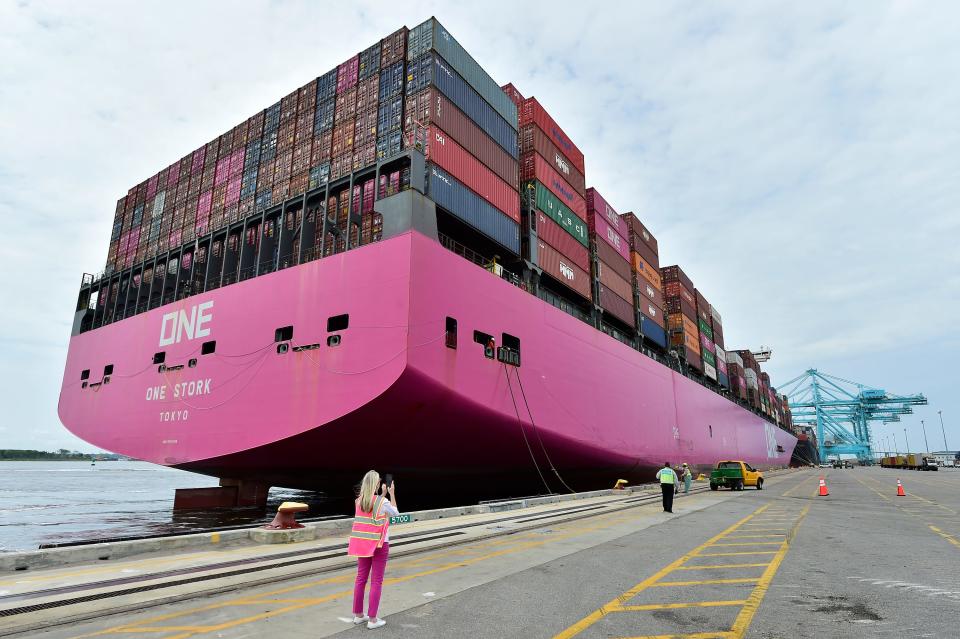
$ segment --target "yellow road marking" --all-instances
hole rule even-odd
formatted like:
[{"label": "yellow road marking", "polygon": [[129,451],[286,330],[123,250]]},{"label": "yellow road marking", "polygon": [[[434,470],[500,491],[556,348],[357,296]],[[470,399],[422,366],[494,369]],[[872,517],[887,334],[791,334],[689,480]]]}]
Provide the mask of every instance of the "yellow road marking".
[{"label": "yellow road marking", "polygon": [[126,629],[118,630],[117,632],[131,633],[138,632],[162,632],[187,631],[195,631],[199,632],[206,631],[210,626],[169,626],[167,627],[146,627],[131,629]]},{"label": "yellow road marking", "polygon": [[765,567],[769,565],[768,563],[741,563],[739,564],[730,564],[708,565],[693,565],[676,567],[676,570],[696,570],[715,569],[736,568],[759,567]]},{"label": "yellow road marking", "polygon": [[618,608],[616,612],[625,612],[655,610],[706,607],[741,606],[748,602],[745,600],[732,600],[728,601],[716,601],[680,603],[647,604],[637,605],[626,605]]},{"label": "yellow road marking", "polygon": [[[700,546],[672,562],[649,577],[561,632],[554,636],[554,639],[570,639],[603,618],[610,612],[652,585],[696,555],[699,550],[710,545],[736,529],[741,525],[767,509],[769,504],[761,507],[716,535]],[[706,636],[716,636],[707,634]]]},{"label": "yellow road marking", "polygon": [[785,533],[777,533],[775,534],[747,535],[733,535],[726,537],[729,539],[737,539],[760,538],[768,538],[781,537],[785,536]]},{"label": "yellow road marking", "polygon": [[954,537],[946,533],[939,528],[931,524],[928,524],[929,528],[936,533],[954,545],[960,547],[960,542]]},{"label": "yellow road marking", "polygon": [[809,510],[809,505],[801,510],[790,537],[789,536],[778,553],[769,564],[761,577],[757,587],[748,598],[748,602],[739,613],[731,628],[733,638],[740,639],[745,635],[765,595],[789,548],[798,526]]},{"label": "yellow road marking", "polygon": [[693,585],[729,584],[744,583],[755,583],[759,581],[759,577],[752,577],[750,578],[716,579],[712,580],[681,581],[667,582],[657,582],[650,587],[688,586]]},{"label": "yellow road marking", "polygon": [[719,631],[715,632],[708,632],[686,633],[658,635],[633,636],[628,639],[727,639],[734,636],[732,632],[728,631]]},{"label": "yellow road marking", "polygon": [[778,542],[750,542],[728,543],[719,543],[709,544],[713,547],[730,546],[751,546],[770,545],[774,545],[779,546],[784,542],[780,541]]},{"label": "yellow road marking", "polygon": [[753,555],[775,555],[778,551],[739,551],[735,552],[711,553],[700,553],[695,556],[700,557],[713,557],[730,556]]}]

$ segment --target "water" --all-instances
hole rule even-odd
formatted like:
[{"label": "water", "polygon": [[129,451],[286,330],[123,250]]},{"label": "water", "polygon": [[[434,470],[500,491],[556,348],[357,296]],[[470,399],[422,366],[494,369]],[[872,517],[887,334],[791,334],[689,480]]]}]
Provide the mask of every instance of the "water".
[{"label": "water", "polygon": [[225,509],[209,512],[172,513],[174,489],[216,486],[218,479],[140,462],[65,462],[0,462],[0,552],[37,549],[39,544],[192,531],[228,525],[267,523],[278,503],[285,500],[307,501],[315,514],[314,505],[322,502],[322,497],[314,493],[272,488],[267,509]]}]

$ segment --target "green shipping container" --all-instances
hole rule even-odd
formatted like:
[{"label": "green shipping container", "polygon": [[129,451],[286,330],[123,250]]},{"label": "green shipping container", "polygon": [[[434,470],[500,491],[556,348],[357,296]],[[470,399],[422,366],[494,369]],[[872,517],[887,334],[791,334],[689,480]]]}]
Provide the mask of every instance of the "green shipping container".
[{"label": "green shipping container", "polygon": [[517,107],[500,87],[434,17],[410,30],[408,36],[407,61],[415,60],[432,48],[491,106],[499,113],[514,130],[518,130],[518,112]]},{"label": "green shipping container", "polygon": [[699,329],[701,333],[706,335],[709,339],[713,340],[713,333],[712,329],[702,318],[698,316]]},{"label": "green shipping container", "polygon": [[716,366],[716,359],[714,353],[704,350],[702,353],[702,357],[704,362],[709,364],[712,366]]},{"label": "green shipping container", "polygon": [[534,180],[523,183],[521,192],[527,194],[534,190],[534,203],[536,207],[559,225],[585,247],[589,248],[589,241],[587,224],[577,216],[566,206],[547,188],[538,181]]}]

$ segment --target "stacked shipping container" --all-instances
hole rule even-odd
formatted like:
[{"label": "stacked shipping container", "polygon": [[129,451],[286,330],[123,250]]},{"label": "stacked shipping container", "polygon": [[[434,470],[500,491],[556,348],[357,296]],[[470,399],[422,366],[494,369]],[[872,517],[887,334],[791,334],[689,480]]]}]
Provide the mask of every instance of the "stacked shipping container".
[{"label": "stacked shipping container", "polygon": [[710,305],[698,289],[694,289],[697,314],[697,324],[701,349],[702,369],[705,376],[717,382],[716,356],[711,324]]},{"label": "stacked shipping container", "polygon": [[660,274],[658,242],[636,215],[631,212],[624,214],[623,218],[626,223],[629,236],[631,279],[637,306],[639,311],[640,331],[644,338],[664,349],[667,345],[667,332],[665,302]]},{"label": "stacked shipping container", "polygon": [[544,274],[584,300],[593,300],[589,244],[584,197],[584,158],[576,146],[534,97],[525,98],[511,83],[502,87],[503,95],[519,109],[520,176],[523,207],[523,257],[539,267]]},{"label": "stacked shipping container", "polygon": [[688,366],[703,373],[700,341],[697,317],[697,307],[693,283],[678,265],[673,265],[660,268],[666,307],[668,315],[668,329],[671,345],[683,350],[682,354]]},{"label": "stacked shipping container", "polygon": [[636,316],[634,291],[630,261],[630,252],[629,227],[626,219],[620,216],[606,201],[594,187],[586,189],[587,218],[591,241],[596,254],[595,268],[599,286],[599,304],[605,313],[611,315],[630,327],[636,327]]}]

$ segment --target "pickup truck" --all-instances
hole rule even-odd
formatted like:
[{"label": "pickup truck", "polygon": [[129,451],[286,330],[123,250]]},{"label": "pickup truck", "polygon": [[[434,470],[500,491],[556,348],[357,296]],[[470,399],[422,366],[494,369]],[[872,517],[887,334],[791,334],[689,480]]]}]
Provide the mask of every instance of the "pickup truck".
[{"label": "pickup truck", "polygon": [[763,480],[762,473],[743,461],[727,460],[718,462],[717,467],[711,472],[710,485],[711,490],[718,490],[721,486],[730,488],[734,490],[743,490],[744,486],[755,486],[758,490],[762,490]]}]

